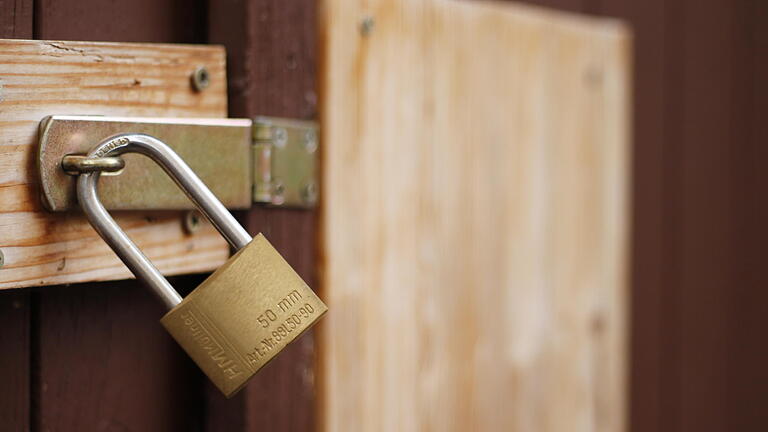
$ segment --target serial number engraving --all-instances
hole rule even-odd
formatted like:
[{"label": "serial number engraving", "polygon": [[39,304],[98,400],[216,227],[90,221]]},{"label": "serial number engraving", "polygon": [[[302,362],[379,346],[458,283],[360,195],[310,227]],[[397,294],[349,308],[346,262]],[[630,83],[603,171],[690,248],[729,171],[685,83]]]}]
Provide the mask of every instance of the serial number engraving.
[{"label": "serial number engraving", "polygon": [[182,313],[181,317],[187,330],[189,331],[192,337],[205,352],[210,359],[220,368],[229,379],[233,379],[243,372],[235,362],[227,357],[225,350],[220,345],[208,332],[192,313]]},{"label": "serial number engraving", "polygon": [[[275,330],[271,331],[271,335],[261,340],[258,346],[254,347],[246,356],[249,362],[255,363],[260,359],[279,346],[280,342],[284,341],[292,333],[301,327],[302,323],[308,320],[314,314],[315,310],[309,303],[305,303],[276,326]],[[267,316],[266,312],[261,316]]]}]

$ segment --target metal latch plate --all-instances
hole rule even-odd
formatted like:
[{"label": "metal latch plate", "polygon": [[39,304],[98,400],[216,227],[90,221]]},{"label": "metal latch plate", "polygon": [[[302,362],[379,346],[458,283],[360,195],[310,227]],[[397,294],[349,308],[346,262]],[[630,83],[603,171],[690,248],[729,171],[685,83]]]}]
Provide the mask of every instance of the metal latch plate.
[{"label": "metal latch plate", "polygon": [[[75,190],[75,179],[65,173],[61,167],[62,158],[69,154],[85,154],[97,143],[108,137],[127,132],[148,134],[165,142],[178,153],[222,202],[229,208],[249,208],[251,204],[253,178],[251,156],[252,121],[245,119],[126,118],[91,116],[49,116],[41,122],[38,161],[41,179],[41,192],[43,204],[51,211],[64,211],[78,208]],[[116,176],[104,175],[99,184],[99,195],[106,208],[114,210],[143,209],[192,209],[193,204],[163,171],[160,167],[144,156],[132,154],[123,156],[127,166]]]}]

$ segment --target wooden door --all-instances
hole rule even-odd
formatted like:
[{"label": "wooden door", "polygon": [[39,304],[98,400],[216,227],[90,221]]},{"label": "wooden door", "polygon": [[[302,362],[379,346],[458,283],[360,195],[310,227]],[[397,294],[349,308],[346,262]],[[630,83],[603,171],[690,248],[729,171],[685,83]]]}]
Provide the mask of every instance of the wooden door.
[{"label": "wooden door", "polygon": [[331,310],[320,332],[323,426],[329,431],[621,431],[626,429],[626,277],[629,127],[629,87],[630,31],[621,22],[498,2],[380,0],[376,1],[327,0],[322,19],[325,51],[321,86],[324,153],[323,249],[323,295]]},{"label": "wooden door", "polygon": [[[13,348],[0,358],[0,380],[5,384],[0,396],[0,429],[11,431],[125,430],[144,431],[199,430],[221,431],[270,430],[311,430],[314,424],[314,338],[311,331],[289,347],[232,400],[225,400],[158,324],[164,308],[135,280],[8,290],[0,291],[0,343]],[[224,44],[228,54],[229,116],[247,117],[266,115],[315,119],[315,7],[313,1],[284,5],[278,1],[180,2],[168,0],[103,2],[94,0],[42,1],[21,0],[0,3],[0,38],[95,41]],[[315,286],[315,211],[253,209],[238,215],[250,233],[263,232],[309,284]],[[183,294],[192,290],[205,275],[172,277],[172,282]],[[68,48],[52,44],[53,55]],[[141,223],[159,223],[151,218]]]}]

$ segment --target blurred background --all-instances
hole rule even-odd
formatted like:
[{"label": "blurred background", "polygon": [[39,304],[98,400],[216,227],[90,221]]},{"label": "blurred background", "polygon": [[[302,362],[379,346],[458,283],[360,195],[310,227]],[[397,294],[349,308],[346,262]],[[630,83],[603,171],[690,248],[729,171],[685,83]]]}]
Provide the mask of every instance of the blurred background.
[{"label": "blurred background", "polygon": [[[454,36],[444,36],[438,19],[425,20],[434,39],[462,39],[464,62],[477,63],[489,61],[508,75],[474,71],[493,86],[498,110],[507,110],[511,133],[530,127],[541,113],[552,134],[542,138],[522,133],[504,141],[517,150],[510,161],[526,157],[524,142],[527,138],[543,146],[561,139],[577,146],[584,130],[570,128],[565,118],[598,130],[610,129],[620,118],[603,117],[592,124],[584,112],[600,113],[600,106],[584,102],[588,97],[556,84],[569,82],[568,73],[554,74],[541,63],[578,73],[580,63],[568,63],[580,54],[577,33],[558,40],[560,17],[581,29],[591,28],[611,34],[610,24],[593,18],[619,19],[631,35],[628,85],[630,110],[631,164],[626,173],[629,191],[627,323],[627,426],[634,431],[755,431],[765,429],[768,375],[764,366],[768,352],[763,337],[768,301],[766,273],[759,251],[768,238],[765,224],[767,205],[761,191],[765,184],[766,122],[761,119],[768,103],[768,89],[765,78],[768,41],[768,3],[759,0],[683,1],[647,0],[542,0],[513,3],[473,3],[477,8],[533,5],[547,8],[529,22],[541,31],[515,33],[521,24],[504,27],[504,20],[489,20],[477,28],[461,24],[447,25]],[[520,430],[614,430],[610,413],[620,409],[610,388],[559,381],[565,395],[576,386],[585,392],[563,397],[576,405],[585,398],[595,398],[594,425],[590,426],[565,406],[546,410],[559,402],[556,392],[548,393],[543,379],[522,392],[534,398],[542,392],[551,396],[536,406],[563,424],[537,423],[500,427]],[[570,324],[549,319],[569,306],[538,309],[536,298],[517,289],[529,282],[545,293],[552,286],[514,278],[505,279],[517,302],[528,302],[527,308],[506,310],[509,314],[543,313],[548,324],[565,331]],[[586,162],[597,172],[611,161],[594,162],[587,147],[578,158],[563,147],[546,156],[572,158],[566,165],[549,165],[543,176],[554,179],[569,168]],[[508,98],[517,98],[521,90],[506,92],[514,80],[523,80],[523,109],[533,116],[516,124],[516,107]],[[550,194],[556,202],[566,202],[577,189],[540,187],[537,193]],[[569,237],[567,222],[555,218],[543,223],[560,239]],[[535,94],[538,86],[551,86],[559,101],[554,109]],[[534,179],[537,161],[528,159],[526,174],[510,182],[507,191],[514,191],[517,184]],[[550,355],[547,366],[522,375],[558,374],[557,354]],[[514,246],[526,245],[534,256],[538,242],[526,243],[526,230],[506,238]],[[516,390],[504,392],[509,412],[522,403]],[[489,373],[511,388],[526,382],[525,378],[507,380],[501,370]],[[577,205],[559,209],[579,221],[585,217]],[[389,63],[372,61],[382,71],[377,78],[388,84]],[[582,238],[582,254],[599,253],[598,245]],[[543,332],[538,336],[556,345],[563,332]],[[479,93],[468,92],[462,101],[471,112]],[[378,2],[350,13],[383,12]],[[364,55],[374,57],[384,46],[371,42]],[[541,273],[551,274],[561,268],[554,257]],[[536,204],[523,193],[512,192],[517,203]],[[400,33],[417,41],[417,32],[404,24]],[[566,47],[544,60],[532,53],[557,51],[553,46]],[[584,225],[578,231],[593,236],[602,229]],[[550,258],[567,248],[567,240],[550,250]],[[470,134],[466,145],[476,149],[484,145]],[[592,58],[614,59],[607,47]],[[609,110],[621,109],[621,102],[603,100]],[[401,21],[421,12],[398,10]],[[572,285],[571,305],[579,304],[576,285]],[[579,363],[578,348],[563,356]],[[610,65],[603,73],[603,86],[611,81]],[[610,368],[598,367],[597,376],[610,375]],[[593,197],[582,205],[600,205],[601,199]],[[459,61],[450,65],[463,71],[470,69]],[[448,79],[428,67],[435,80]],[[522,76],[514,64],[525,70],[538,72]],[[519,335],[495,340],[519,341]],[[573,177],[570,184],[577,184],[586,177]],[[501,274],[501,264],[487,272]],[[480,135],[504,140],[503,134]],[[487,126],[495,121],[484,111]],[[610,330],[617,322],[601,321]],[[568,275],[577,285],[577,271]],[[572,306],[574,314],[586,306]],[[511,162],[509,170],[523,169]],[[525,16],[529,10],[513,9]],[[569,137],[557,137],[567,129]],[[509,233],[495,228],[501,237]],[[516,267],[515,276],[526,271]],[[561,11],[579,14],[561,16]],[[608,176],[597,182],[612,182]]]},{"label": "blurred background", "polygon": [[765,428],[768,375],[764,367],[768,350],[762,340],[768,303],[768,276],[759,251],[768,238],[763,222],[768,208],[763,193],[766,177],[760,166],[767,157],[764,143],[768,130],[761,118],[768,102],[765,80],[768,40],[768,3],[759,0],[727,1],[562,1],[534,3],[593,15],[618,17],[631,24],[634,37],[633,83],[633,163],[632,174],[630,418],[633,431],[687,431],[760,430]]}]

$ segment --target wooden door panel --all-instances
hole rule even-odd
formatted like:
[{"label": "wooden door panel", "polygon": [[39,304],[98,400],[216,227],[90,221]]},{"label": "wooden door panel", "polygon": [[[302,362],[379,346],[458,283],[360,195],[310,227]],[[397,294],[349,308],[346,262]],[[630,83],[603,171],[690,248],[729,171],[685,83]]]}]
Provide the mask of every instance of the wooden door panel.
[{"label": "wooden door panel", "polygon": [[[165,311],[163,305],[144,287],[132,281],[46,288],[39,291],[34,325],[37,334],[35,350],[35,374],[32,382],[36,411],[34,426],[39,430],[193,430],[202,422],[203,410],[202,388],[204,377],[185,353],[180,349],[158,321]],[[180,287],[193,286],[201,281],[201,277],[171,278],[173,284]]]},{"label": "wooden door panel", "polygon": [[[323,297],[331,308],[320,335],[323,427],[330,431],[387,430],[624,431],[626,423],[628,195],[630,33],[620,22],[496,2],[328,1],[323,9],[322,134],[324,163],[321,232],[324,266],[322,274]],[[361,32],[361,19],[368,15],[376,24]]]}]

